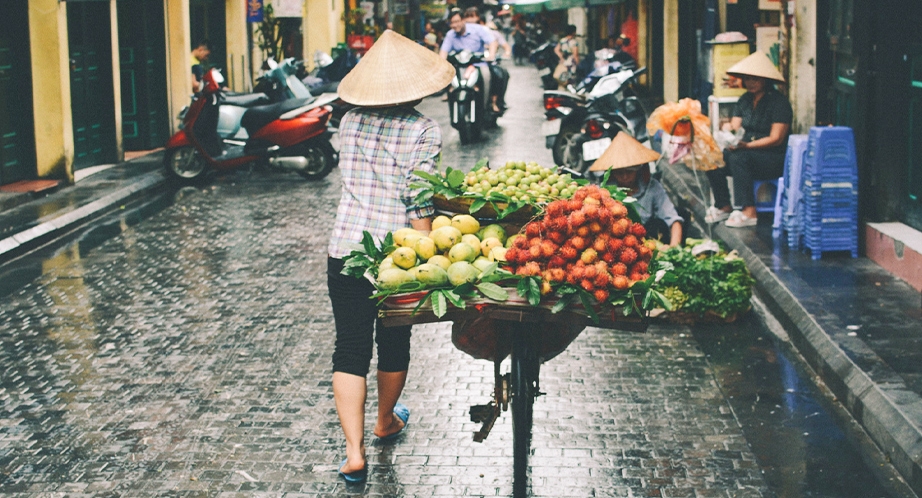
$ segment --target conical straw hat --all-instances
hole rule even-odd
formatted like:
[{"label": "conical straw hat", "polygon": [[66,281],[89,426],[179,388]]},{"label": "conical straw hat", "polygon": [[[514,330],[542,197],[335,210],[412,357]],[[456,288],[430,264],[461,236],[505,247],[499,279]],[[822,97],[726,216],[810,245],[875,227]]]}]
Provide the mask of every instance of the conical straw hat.
[{"label": "conical straw hat", "polygon": [[660,154],[646,147],[625,132],[619,132],[605,151],[592,165],[588,171],[604,171],[610,169],[622,169],[641,165],[660,159]]},{"label": "conical straw hat", "polygon": [[785,81],[783,76],[766,54],[760,51],[756,51],[747,57],[738,62],[727,70],[727,74],[738,77],[745,75],[760,77],[779,82],[784,83]]},{"label": "conical straw hat", "polygon": [[338,88],[340,99],[357,106],[386,106],[415,101],[430,95],[446,87],[455,74],[454,67],[435,53],[391,30],[386,30],[341,82]]}]

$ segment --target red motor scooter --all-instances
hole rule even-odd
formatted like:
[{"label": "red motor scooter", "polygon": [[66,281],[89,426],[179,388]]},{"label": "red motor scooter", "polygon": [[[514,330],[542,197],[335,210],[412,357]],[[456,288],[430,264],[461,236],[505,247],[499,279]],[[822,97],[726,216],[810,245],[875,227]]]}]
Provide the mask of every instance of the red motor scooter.
[{"label": "red motor scooter", "polygon": [[328,104],[336,98],[335,94],[323,100],[313,97],[287,100],[273,104],[249,107],[240,119],[247,136],[245,140],[237,138],[222,139],[218,133],[219,108],[224,99],[222,91],[223,77],[217,69],[211,69],[204,74],[202,91],[194,95],[191,104],[180,117],[182,121],[181,130],[171,137],[165,147],[164,163],[169,176],[180,183],[191,184],[203,179],[209,170],[228,171],[256,161],[276,169],[296,172],[305,178],[315,180],[324,178],[336,164],[338,155],[330,143],[331,132],[327,126],[333,110]]}]

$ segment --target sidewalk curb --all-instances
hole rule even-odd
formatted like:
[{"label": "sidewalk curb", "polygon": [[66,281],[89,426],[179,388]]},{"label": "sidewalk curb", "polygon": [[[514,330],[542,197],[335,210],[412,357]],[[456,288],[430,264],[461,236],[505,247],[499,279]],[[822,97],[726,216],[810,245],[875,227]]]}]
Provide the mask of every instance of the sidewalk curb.
[{"label": "sidewalk curb", "polygon": [[124,186],[100,198],[55,218],[6,238],[0,241],[0,262],[7,261],[46,242],[96,218],[111,210],[114,206],[129,200],[166,183],[166,179],[162,172],[155,171],[141,175],[130,181]]},{"label": "sidewalk curb", "polygon": [[[885,386],[876,382],[852,360],[839,344],[846,342],[853,355],[877,358],[876,354],[860,339],[844,336],[838,343],[830,331],[824,330],[771,269],[742,241],[728,228],[718,225],[713,228],[713,234],[739,253],[745,261],[756,282],[756,290],[762,300],[783,325],[796,348],[890,460],[917,495],[922,495],[922,420],[914,420],[903,407],[922,407],[922,398],[906,387],[894,372]],[[663,168],[663,183],[675,194],[674,199],[694,213],[697,220],[704,220],[706,206],[693,192],[692,187],[676,172],[669,168]]]}]

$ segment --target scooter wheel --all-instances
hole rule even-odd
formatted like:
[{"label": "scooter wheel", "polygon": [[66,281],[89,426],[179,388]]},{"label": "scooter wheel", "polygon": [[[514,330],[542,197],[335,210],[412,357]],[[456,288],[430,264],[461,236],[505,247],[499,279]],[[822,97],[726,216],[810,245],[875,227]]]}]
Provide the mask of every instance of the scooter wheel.
[{"label": "scooter wheel", "polygon": [[307,180],[319,180],[324,178],[331,172],[338,162],[337,153],[330,143],[326,141],[319,141],[314,143],[309,143],[304,145],[303,156],[308,160],[308,164],[306,168],[297,172]]},{"label": "scooter wheel", "polygon": [[175,149],[167,150],[164,156],[164,165],[169,179],[175,183],[183,185],[191,185],[203,181],[208,170],[208,166],[206,162],[193,147],[180,147]]}]

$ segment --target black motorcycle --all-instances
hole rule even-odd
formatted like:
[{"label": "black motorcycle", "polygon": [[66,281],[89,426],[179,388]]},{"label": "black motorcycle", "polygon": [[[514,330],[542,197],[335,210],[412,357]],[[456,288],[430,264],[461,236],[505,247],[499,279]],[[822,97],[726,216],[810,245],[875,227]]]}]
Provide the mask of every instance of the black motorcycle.
[{"label": "black motorcycle", "polygon": [[559,85],[553,74],[556,67],[560,60],[554,49],[557,43],[547,41],[536,48],[532,51],[530,57],[535,62],[542,85],[545,90],[553,90],[557,89]]},{"label": "black motorcycle", "polygon": [[643,91],[636,82],[639,75],[645,72],[647,68],[641,68],[635,71],[626,70],[603,77],[595,85],[587,97],[585,105],[572,107],[559,121],[559,130],[553,141],[546,141],[554,151],[555,161],[560,165],[583,174],[596,158],[601,156],[615,135],[620,132],[627,133],[641,142],[648,140],[646,125],[647,112],[641,97]]},{"label": "black motorcycle", "polygon": [[447,60],[456,68],[456,73],[451,82],[448,99],[451,123],[454,128],[458,130],[462,144],[467,144],[479,139],[483,130],[495,127],[497,118],[502,114],[493,111],[490,102],[490,96],[484,93],[484,81],[481,71],[481,67],[476,64],[484,61],[482,53],[475,53],[464,50],[450,53]]}]

